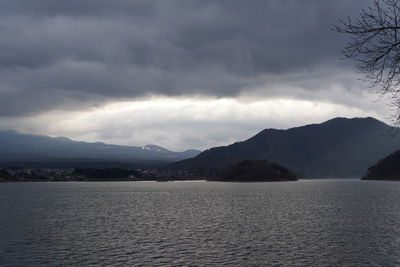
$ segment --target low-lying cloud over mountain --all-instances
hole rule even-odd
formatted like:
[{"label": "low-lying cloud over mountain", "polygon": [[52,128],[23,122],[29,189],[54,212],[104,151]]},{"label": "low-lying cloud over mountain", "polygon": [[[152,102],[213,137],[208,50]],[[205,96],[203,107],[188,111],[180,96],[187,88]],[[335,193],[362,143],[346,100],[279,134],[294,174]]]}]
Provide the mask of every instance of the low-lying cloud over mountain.
[{"label": "low-lying cloud over mountain", "polygon": [[[357,15],[363,7],[367,7],[371,1],[357,0],[320,1],[316,0],[251,0],[225,0],[219,1],[199,0],[168,0],[164,1],[148,0],[127,1],[123,0],[69,1],[47,0],[25,1],[6,0],[1,2],[0,19],[0,128],[9,128],[11,120],[17,129],[29,132],[60,135],[73,131],[73,127],[66,129],[58,126],[48,127],[49,122],[37,124],[40,117],[51,117],[62,113],[77,119],[78,114],[93,114],[93,110],[111,111],[110,106],[116,107],[122,102],[130,101],[133,106],[139,103],[154,103],[154,99],[163,98],[166,102],[189,97],[193,102],[223,99],[251,103],[258,101],[293,100],[292,110],[298,109],[297,103],[306,101],[310,103],[344,107],[336,115],[385,116],[383,109],[371,103],[364,84],[360,82],[350,63],[339,60],[341,47],[345,41],[344,37],[330,30],[339,19]],[[101,137],[100,127],[93,126],[98,129],[70,136],[76,138]],[[181,121],[177,119],[168,123],[168,130],[180,130]],[[133,119],[128,130],[144,129],[143,125]],[[193,146],[182,140],[179,144],[165,143],[179,148]],[[185,129],[189,132],[197,118],[195,114]],[[285,117],[286,121],[297,120],[294,112]],[[263,117],[264,122],[272,119],[273,114]],[[182,114],[188,113],[186,105],[180,109]],[[353,108],[358,110],[356,115],[347,111]],[[258,130],[267,126],[256,122]],[[132,138],[123,142],[139,143]],[[289,127],[303,122],[282,125]],[[157,120],[149,114],[148,120]],[[220,127],[225,127],[224,121],[220,121]],[[50,122],[56,124],[57,118]]]}]

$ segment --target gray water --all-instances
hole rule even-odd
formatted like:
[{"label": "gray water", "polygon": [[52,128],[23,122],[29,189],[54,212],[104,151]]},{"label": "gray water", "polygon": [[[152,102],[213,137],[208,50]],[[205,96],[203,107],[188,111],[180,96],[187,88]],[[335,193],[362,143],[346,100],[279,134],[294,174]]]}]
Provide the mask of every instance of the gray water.
[{"label": "gray water", "polygon": [[362,266],[368,265],[385,266],[400,265],[400,183],[346,180],[317,180],[279,183],[240,183],[186,182],[158,183],[154,182],[56,183],[0,183],[0,266],[85,266],[89,265],[120,266],[144,265],[149,266],[225,265],[232,266],[275,265],[294,266],[337,266],[341,265]]}]

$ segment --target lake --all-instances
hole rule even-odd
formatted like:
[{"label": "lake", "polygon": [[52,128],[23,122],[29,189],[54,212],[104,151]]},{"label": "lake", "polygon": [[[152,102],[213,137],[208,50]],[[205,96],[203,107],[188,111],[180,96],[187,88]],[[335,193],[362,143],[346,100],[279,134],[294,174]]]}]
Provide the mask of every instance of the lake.
[{"label": "lake", "polygon": [[89,265],[120,266],[144,265],[149,266],[223,266],[258,266],[263,265],[306,266],[338,266],[345,265],[360,266],[371,265],[394,266],[400,264],[400,182],[337,180],[306,180],[297,182],[265,183],[179,182],[103,182],[35,183],[0,183],[0,266],[85,266]]}]

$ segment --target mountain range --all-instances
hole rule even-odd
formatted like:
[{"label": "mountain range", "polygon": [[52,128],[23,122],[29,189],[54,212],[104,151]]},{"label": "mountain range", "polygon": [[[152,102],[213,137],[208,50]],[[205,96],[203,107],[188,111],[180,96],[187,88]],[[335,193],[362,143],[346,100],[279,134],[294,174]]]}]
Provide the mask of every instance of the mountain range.
[{"label": "mountain range", "polygon": [[0,165],[4,166],[15,165],[29,165],[40,166],[49,165],[54,166],[79,165],[79,166],[96,163],[100,164],[111,163],[142,163],[152,164],[159,163],[169,163],[196,156],[201,151],[193,150],[189,150],[182,152],[174,152],[159,146],[153,145],[148,145],[140,147],[134,146],[128,146],[112,145],[99,142],[93,143],[76,141],[63,137],[53,137],[38,135],[24,134],[13,131],[0,131]]},{"label": "mountain range", "polygon": [[394,134],[399,130],[369,116],[368,118],[336,118],[320,124],[313,124],[286,130],[266,129],[247,140],[229,145],[209,149],[192,158],[181,161],[167,167],[171,170],[182,170],[206,176],[211,175],[219,170],[242,160],[249,159],[265,160],[271,163],[276,163],[286,167],[301,177],[318,178],[342,178],[361,177],[366,173],[368,168],[381,159],[392,153],[400,148],[400,134]]}]

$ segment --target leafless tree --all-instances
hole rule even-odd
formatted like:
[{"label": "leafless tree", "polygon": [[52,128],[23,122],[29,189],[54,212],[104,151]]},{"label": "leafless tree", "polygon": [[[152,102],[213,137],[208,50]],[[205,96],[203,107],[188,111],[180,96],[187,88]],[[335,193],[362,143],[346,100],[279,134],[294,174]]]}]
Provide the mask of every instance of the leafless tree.
[{"label": "leafless tree", "polygon": [[388,96],[392,99],[394,108],[393,120],[396,125],[400,125],[400,0],[374,0],[372,6],[367,9],[362,10],[359,18],[353,19],[342,20],[339,25],[335,26],[334,30],[341,33],[349,34],[352,38],[344,47],[342,51],[345,57],[356,60],[358,68],[368,82],[373,86],[377,86],[379,93],[383,95]]}]

